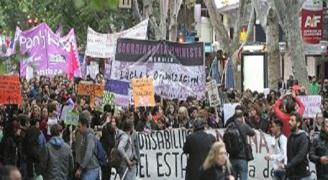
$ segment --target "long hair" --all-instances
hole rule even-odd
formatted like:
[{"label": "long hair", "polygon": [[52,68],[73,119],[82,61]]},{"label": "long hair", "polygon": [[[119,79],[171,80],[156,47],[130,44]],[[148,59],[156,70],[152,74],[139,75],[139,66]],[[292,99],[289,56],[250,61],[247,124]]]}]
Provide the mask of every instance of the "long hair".
[{"label": "long hair", "polygon": [[[216,165],[216,159],[218,152],[219,154],[220,149],[225,148],[225,144],[221,141],[218,141],[214,143],[211,148],[202,166],[203,169],[206,170]],[[231,175],[231,165],[228,157],[226,157],[226,163],[224,167],[223,168],[224,172],[226,169]]]}]

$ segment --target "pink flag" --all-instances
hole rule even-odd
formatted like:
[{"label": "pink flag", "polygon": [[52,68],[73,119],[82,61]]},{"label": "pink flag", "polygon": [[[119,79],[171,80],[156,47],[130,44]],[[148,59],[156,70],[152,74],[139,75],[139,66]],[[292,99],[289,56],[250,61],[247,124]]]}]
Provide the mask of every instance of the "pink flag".
[{"label": "pink flag", "polygon": [[79,68],[77,56],[75,54],[74,49],[72,43],[70,46],[69,57],[68,55],[67,66],[67,74],[69,79],[72,80],[73,80],[74,76],[74,72]]}]

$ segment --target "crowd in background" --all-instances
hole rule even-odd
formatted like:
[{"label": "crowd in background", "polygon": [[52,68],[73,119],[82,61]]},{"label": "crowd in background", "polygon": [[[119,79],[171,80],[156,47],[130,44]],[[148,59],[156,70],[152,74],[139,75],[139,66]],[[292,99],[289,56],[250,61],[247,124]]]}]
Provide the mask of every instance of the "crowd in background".
[{"label": "crowd in background", "polygon": [[[322,132],[322,124],[328,116],[328,81],[324,83],[322,87],[312,77],[309,90],[302,87],[291,77],[286,83],[282,82],[279,83],[280,90],[272,90],[267,94],[247,90],[243,92],[233,89],[227,89],[219,88],[221,103],[240,103],[235,109],[235,114],[225,122],[222,105],[216,108],[210,107],[207,99],[199,101],[190,97],[185,101],[156,99],[156,107],[138,108],[130,107],[120,108],[105,104],[103,111],[95,110],[89,99],[78,95],[76,89],[81,79],[69,80],[64,76],[56,76],[52,78],[41,76],[29,80],[21,79],[21,85],[23,100],[23,105],[0,105],[0,157],[2,177],[15,180],[19,178],[21,172],[22,179],[42,178],[47,179],[96,179],[101,175],[102,179],[109,179],[111,170],[115,168],[120,176],[126,179],[134,179],[139,152],[136,132],[147,132],[172,128],[182,128],[198,130],[213,128],[228,128],[229,124],[241,121],[241,133],[245,137],[254,135],[253,128],[272,135],[276,126],[281,128],[281,133],[288,137],[292,134],[289,121],[295,116],[297,123],[301,117],[300,129],[308,133],[311,141],[319,137]],[[247,170],[239,166],[245,162],[239,160],[245,158],[246,148],[232,159],[231,150],[227,145],[209,139],[207,144],[210,144],[200,159],[197,160],[197,168],[203,167],[203,171],[198,175],[190,175],[191,179],[200,176],[208,180],[212,176],[216,176],[215,161],[222,166],[227,164],[225,156],[229,152],[232,170],[224,170],[223,176],[232,179],[235,172],[239,172],[241,179],[247,179]],[[305,108],[296,95],[322,95],[322,113],[318,113],[316,118],[301,118]],[[66,126],[61,119],[61,114],[64,106],[73,106],[75,111],[79,112],[79,125],[75,127]],[[94,131],[101,131],[101,136],[99,141],[102,145],[109,160],[117,158],[113,150],[117,150],[121,163],[117,164],[113,161],[102,164],[98,155],[98,141]],[[104,75],[98,74],[94,80],[89,77],[84,81],[105,85]],[[185,143],[184,152],[189,155],[188,164],[193,155],[191,151],[197,150],[196,145],[189,149]],[[322,171],[326,179],[328,170],[325,164]],[[328,154],[327,147],[322,147],[324,152]],[[212,168],[212,172],[204,171]],[[222,155],[216,159],[216,154]],[[188,178],[188,165],[186,178]]]}]

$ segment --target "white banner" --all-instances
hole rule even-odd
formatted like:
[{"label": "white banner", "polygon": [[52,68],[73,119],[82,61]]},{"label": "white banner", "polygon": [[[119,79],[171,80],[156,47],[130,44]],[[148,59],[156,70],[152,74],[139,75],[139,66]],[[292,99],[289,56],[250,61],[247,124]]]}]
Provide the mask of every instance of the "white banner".
[{"label": "white banner", "polygon": [[322,97],[318,95],[314,95],[310,96],[299,96],[299,97],[303,103],[305,107],[305,111],[303,117],[310,118],[315,118],[316,116],[316,114],[321,112],[321,107],[320,109],[321,103],[321,101]]},{"label": "white banner", "polygon": [[[191,131],[184,129],[169,129],[171,130],[153,131],[150,133],[139,134],[140,156],[140,162],[137,169],[138,179],[147,180],[184,180],[186,171],[187,159],[187,155],[183,153],[182,149],[187,135],[191,133]],[[269,153],[272,152],[271,148],[274,140],[272,136],[256,130],[256,136],[247,139],[252,146],[254,161],[249,162],[249,179],[255,180],[272,179],[273,173],[273,167],[271,161],[267,161],[263,158]],[[212,130],[208,130],[208,133],[213,134],[218,140],[222,141],[224,129],[214,129]],[[311,163],[310,169],[313,177],[315,174],[314,164]],[[116,174],[113,172],[111,179],[119,179],[118,175],[114,178]]]},{"label": "white banner", "polygon": [[99,58],[111,58],[115,57],[116,43],[118,38],[125,38],[142,39],[146,39],[147,35],[148,19],[146,19],[135,26],[127,30],[111,34],[107,34],[99,33],[88,27],[87,42],[86,50],[85,55],[87,56]]}]

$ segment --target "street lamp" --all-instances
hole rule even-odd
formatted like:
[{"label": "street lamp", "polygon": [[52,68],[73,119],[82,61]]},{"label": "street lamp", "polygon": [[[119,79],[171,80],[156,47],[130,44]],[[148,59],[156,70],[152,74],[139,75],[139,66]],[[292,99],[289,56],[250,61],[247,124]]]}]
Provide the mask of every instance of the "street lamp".
[{"label": "street lamp", "polygon": [[282,71],[281,75],[283,82],[284,80],[284,58],[286,50],[287,45],[286,42],[279,42],[279,49],[281,57],[281,73]]},{"label": "street lamp", "polygon": [[321,89],[322,91],[325,77],[325,64],[324,57],[327,51],[328,42],[326,41],[320,41],[321,55]]}]

